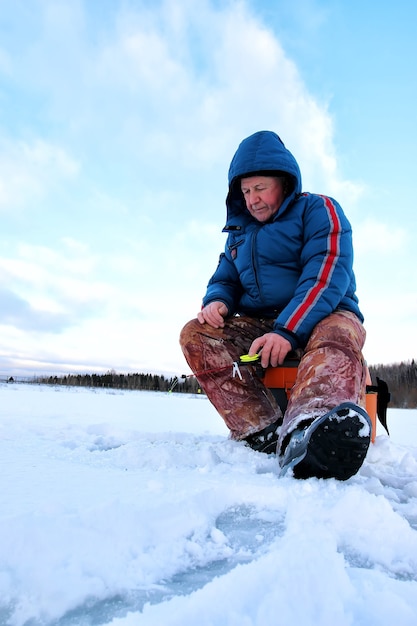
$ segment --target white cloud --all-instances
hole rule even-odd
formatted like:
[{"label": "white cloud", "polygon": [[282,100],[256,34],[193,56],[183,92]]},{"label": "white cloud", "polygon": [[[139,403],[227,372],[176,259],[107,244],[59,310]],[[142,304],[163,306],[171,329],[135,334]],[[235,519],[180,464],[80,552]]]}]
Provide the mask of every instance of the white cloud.
[{"label": "white cloud", "polygon": [[408,242],[409,237],[404,227],[390,224],[372,218],[368,218],[355,226],[354,234],[355,250],[358,255],[372,255],[376,253],[380,253],[384,257],[401,254]]},{"label": "white cloud", "polygon": [[86,29],[88,4],[76,3],[73,10],[67,4],[65,11],[53,10],[53,3],[47,3],[43,27],[44,39],[27,48],[27,66],[35,64],[44,68],[40,81],[35,81],[36,71],[23,79],[32,81],[34,90],[47,90],[49,107],[55,119],[66,124],[61,130],[68,140],[86,143],[92,159],[99,140],[103,158],[120,160],[121,154],[148,173],[156,163],[167,171],[184,167],[189,171],[211,171],[220,166],[224,174],[233,152],[243,137],[261,128],[269,128],[278,132],[300,162],[307,188],[334,194],[339,191],[347,195],[356,189],[354,183],[341,179],[332,142],[332,120],[324,104],[316,102],[306,88],[295,64],[287,55],[271,29],[261,22],[243,2],[234,2],[215,8],[212,3],[166,0],[150,7],[119,3],[114,21],[103,23],[98,15],[95,36],[90,39]]},{"label": "white cloud", "polygon": [[365,355],[371,355],[368,359],[371,364],[386,363],[392,363],[416,359],[417,331],[416,321],[417,317],[417,289],[411,287],[406,291],[387,291],[382,284],[380,291],[366,302],[366,320],[367,338],[365,346]]},{"label": "white cloud", "polygon": [[79,163],[74,159],[61,147],[38,138],[30,142],[19,140],[14,143],[10,140],[1,142],[0,149],[0,211],[8,211],[18,207],[30,206],[34,199],[38,200],[52,191],[62,180],[75,178],[79,171]]},{"label": "white cloud", "polygon": [[1,273],[0,286],[9,291],[11,298],[24,304],[27,315],[31,317],[30,325],[33,330],[36,326],[35,319],[39,320],[39,330],[44,333],[49,331],[41,316],[60,315],[61,322],[65,322],[65,326],[76,324],[78,320],[98,313],[99,309],[112,297],[112,288],[97,273],[97,261],[84,246],[70,239],[59,241],[59,250],[37,245],[19,244],[13,257],[0,257],[0,269]]},{"label": "white cloud", "polygon": [[[276,130],[300,161],[308,188],[316,187],[321,191],[343,188],[332,143],[332,120],[324,105],[315,101],[305,87],[296,66],[286,54],[276,37],[243,3],[233,2],[216,9],[210,2],[181,2],[166,1],[148,8],[122,4],[115,21],[105,28],[100,19],[97,28],[101,35],[92,42],[86,35],[78,4],[73,18],[68,14],[60,22],[59,13],[45,23],[45,50],[38,41],[36,48],[36,61],[46,67],[41,84],[48,88],[49,98],[56,118],[68,118],[67,131],[78,135],[78,140],[95,142],[104,135],[103,154],[115,148],[115,158],[120,158],[121,151],[147,169],[158,159],[161,167],[185,167],[192,171],[201,168],[211,172],[216,165],[225,169],[238,142],[246,135],[262,128]],[[57,46],[60,34],[70,50],[76,48],[75,56],[65,53],[66,86],[58,78],[58,65],[62,63],[62,50],[54,57],[50,53],[51,38]]]}]

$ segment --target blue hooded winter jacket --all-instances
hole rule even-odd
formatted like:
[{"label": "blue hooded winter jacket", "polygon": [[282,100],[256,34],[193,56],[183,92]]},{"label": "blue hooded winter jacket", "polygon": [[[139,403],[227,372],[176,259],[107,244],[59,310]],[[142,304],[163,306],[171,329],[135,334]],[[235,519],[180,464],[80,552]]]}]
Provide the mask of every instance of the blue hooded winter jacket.
[{"label": "blue hooded winter jacket", "polygon": [[[269,131],[260,131],[243,140],[232,160],[229,171],[229,192],[226,200],[227,220],[224,230],[228,235],[225,250],[221,255],[217,269],[209,282],[202,306],[214,301],[221,301],[228,307],[229,316],[238,313],[256,317],[275,318],[274,331],[288,339],[293,348],[304,347],[315,325],[335,310],[353,311],[363,321],[355,291],[355,279],[352,267],[353,257],[351,227],[340,206],[334,199],[325,196],[301,192],[301,174],[296,160],[276,134]],[[287,174],[292,184],[291,189],[277,213],[268,223],[262,223],[253,218],[247,209],[240,187],[240,178],[249,175],[272,175]]]}]

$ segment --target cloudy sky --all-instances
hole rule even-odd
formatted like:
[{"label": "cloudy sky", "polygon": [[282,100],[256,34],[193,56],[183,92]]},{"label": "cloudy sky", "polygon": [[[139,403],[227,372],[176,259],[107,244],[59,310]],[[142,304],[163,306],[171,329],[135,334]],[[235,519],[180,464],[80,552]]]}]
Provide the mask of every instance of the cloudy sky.
[{"label": "cloudy sky", "polygon": [[260,129],[276,130],[301,165],[304,190],[332,195],[341,203],[353,225],[358,292],[368,335],[365,355],[370,364],[397,362],[417,357],[417,225],[414,195],[409,186],[415,178],[417,137],[416,111],[417,5],[413,0],[366,2],[359,0],[43,0],[0,0],[0,375],[45,372],[123,371],[188,372],[178,345],[179,330],[200,308],[201,299],[223,246],[228,164],[241,139]]}]

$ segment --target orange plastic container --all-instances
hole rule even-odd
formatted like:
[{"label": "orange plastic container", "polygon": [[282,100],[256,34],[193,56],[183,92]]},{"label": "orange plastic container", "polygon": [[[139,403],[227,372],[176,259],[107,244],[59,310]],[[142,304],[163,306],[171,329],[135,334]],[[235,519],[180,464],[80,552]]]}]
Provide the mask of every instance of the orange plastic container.
[{"label": "orange plastic container", "polygon": [[372,425],[371,434],[371,442],[374,443],[376,435],[377,410],[377,399],[378,395],[377,392],[366,392],[366,410],[371,420]]},{"label": "orange plastic container", "polygon": [[285,365],[277,367],[270,367],[265,370],[265,374],[263,380],[264,385],[271,389],[284,389],[287,399],[290,397],[292,388],[296,379],[298,368],[298,363],[294,363],[294,365]]},{"label": "orange plastic container", "polygon": [[[376,435],[377,409],[377,400],[378,396],[377,392],[373,391],[367,391],[366,396],[366,410],[370,418],[372,423],[371,438],[372,443],[374,443]],[[369,370],[367,367],[366,382],[366,386],[372,386],[372,381]]]}]

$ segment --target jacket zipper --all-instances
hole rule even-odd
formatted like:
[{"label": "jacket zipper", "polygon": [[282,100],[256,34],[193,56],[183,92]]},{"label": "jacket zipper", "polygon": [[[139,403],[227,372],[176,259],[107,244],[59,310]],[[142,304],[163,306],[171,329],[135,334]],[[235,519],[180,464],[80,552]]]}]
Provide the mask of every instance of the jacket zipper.
[{"label": "jacket zipper", "polygon": [[228,246],[228,250],[231,251],[241,245],[241,244],[245,240],[241,239],[237,241],[236,241],[229,245]]},{"label": "jacket zipper", "polygon": [[257,287],[260,297],[262,301],[264,300],[259,281],[257,265],[255,252],[257,236],[258,236],[259,229],[256,229],[253,234],[252,240],[251,251],[251,259],[255,283]]}]

